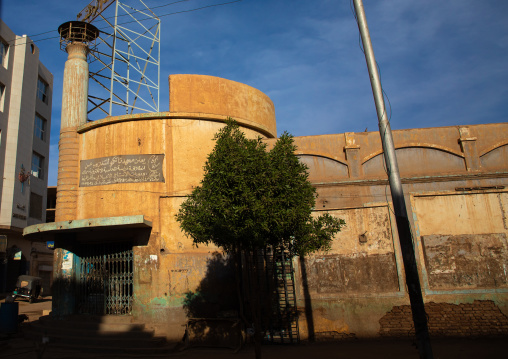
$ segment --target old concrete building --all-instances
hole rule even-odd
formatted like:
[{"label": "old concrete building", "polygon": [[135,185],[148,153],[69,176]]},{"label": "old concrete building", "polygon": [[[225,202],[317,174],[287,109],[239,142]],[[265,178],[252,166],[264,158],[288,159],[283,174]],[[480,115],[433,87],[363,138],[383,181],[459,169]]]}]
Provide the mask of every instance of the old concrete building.
[{"label": "old concrete building", "polygon": [[[463,335],[508,334],[507,307],[508,280],[506,272],[508,223],[506,216],[508,208],[508,123],[392,131],[410,220],[424,300],[427,305],[431,335]],[[310,168],[310,179],[319,192],[315,211],[326,211],[345,220],[347,225],[337,237],[330,252],[317,254],[297,263],[299,276],[298,297],[303,306],[312,306],[312,314],[305,317],[313,323],[301,324],[302,331],[309,327],[316,336],[335,337],[353,333],[360,336],[394,335],[407,336],[412,330],[402,259],[380,140],[378,132],[363,132],[297,138],[298,155]]]},{"label": "old concrete building", "polygon": [[[87,46],[98,36],[98,30],[88,23],[68,22],[59,28],[68,56],[64,72],[59,166],[55,222],[30,226],[24,229],[24,236],[31,240],[55,242],[53,315],[58,318],[69,314],[128,315],[136,320],[160,329],[171,339],[180,341],[189,318],[207,317],[201,325],[201,338],[214,333],[209,325],[229,313],[235,313],[235,279],[227,260],[215,246],[196,246],[181,231],[175,217],[183,201],[202,180],[204,162],[214,146],[213,138],[228,117],[235,119],[249,138],[262,137],[270,146],[276,139],[275,107],[266,95],[247,85],[216,77],[197,75],[169,75],[169,112],[114,116],[88,123],[86,119],[88,88]],[[507,191],[508,123],[497,124],[394,131],[394,140],[411,220],[414,247],[432,335],[508,335],[507,302]],[[272,269],[277,275],[281,322],[271,329],[267,338],[293,342],[299,337],[334,339],[357,337],[408,336],[412,326],[399,244],[384,165],[379,134],[365,132],[295,138],[299,157],[309,166],[310,179],[319,193],[315,213],[324,211],[346,220],[347,227],[335,237],[330,251],[287,262],[281,254],[275,254]],[[300,314],[297,322],[294,318],[296,307]]]},{"label": "old concrete building", "polygon": [[[75,149],[60,161],[56,222],[32,226],[25,230],[25,237],[40,241],[55,240],[57,280],[62,283],[58,293],[54,293],[53,314],[125,314],[163,330],[169,338],[180,340],[189,315],[188,298],[210,290],[224,291],[231,285],[220,270],[226,268],[216,261],[217,247],[195,246],[180,230],[175,218],[180,205],[202,178],[204,161],[214,145],[213,137],[228,116],[234,118],[249,137],[262,136],[270,145],[276,139],[276,125],[273,104],[266,95],[246,85],[215,77],[196,75],[170,75],[170,112],[119,116],[88,123],[84,121],[62,132],[61,142],[70,138]],[[420,278],[430,318],[431,335],[467,335],[508,334],[507,308],[507,230],[508,123],[393,131],[394,139],[411,220]],[[412,330],[400,250],[378,132],[365,132],[295,138],[299,156],[309,167],[310,179],[319,192],[315,212],[325,211],[346,220],[347,226],[335,238],[331,251],[293,260],[297,307],[300,311],[299,332],[301,337],[329,338],[372,337],[388,335],[407,336]],[[208,296],[208,306],[223,309],[221,296]]]},{"label": "old concrete building", "polygon": [[50,137],[53,76],[39,60],[39,50],[27,35],[17,36],[0,19],[0,206],[0,292],[11,291],[19,274],[30,274],[43,277],[48,286],[52,271],[52,252],[47,250],[44,243],[34,243],[22,237],[23,227],[45,222],[45,210]]}]

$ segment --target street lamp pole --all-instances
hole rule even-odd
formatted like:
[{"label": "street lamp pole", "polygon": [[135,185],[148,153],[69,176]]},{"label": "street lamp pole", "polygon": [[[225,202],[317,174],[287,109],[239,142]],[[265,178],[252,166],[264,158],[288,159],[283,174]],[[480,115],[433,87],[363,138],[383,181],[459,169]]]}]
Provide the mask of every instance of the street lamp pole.
[{"label": "street lamp pole", "polygon": [[404,264],[407,288],[409,296],[420,358],[425,359],[432,359],[433,355],[420,283],[408,216],[403,193],[391,130],[385,106],[381,83],[373,50],[362,0],[353,0],[359,29],[362,41],[377,113],[382,144],[389,180],[390,188]]}]

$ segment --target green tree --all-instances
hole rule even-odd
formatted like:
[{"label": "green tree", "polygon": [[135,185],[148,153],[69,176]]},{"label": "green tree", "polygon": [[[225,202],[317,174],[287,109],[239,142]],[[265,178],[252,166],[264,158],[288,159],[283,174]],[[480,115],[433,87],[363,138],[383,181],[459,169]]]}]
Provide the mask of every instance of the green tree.
[{"label": "green tree", "polygon": [[238,269],[245,268],[249,279],[248,293],[252,320],[255,328],[256,358],[261,356],[260,345],[263,335],[262,305],[258,299],[260,281],[256,279],[262,271],[257,260],[252,260],[258,252],[269,248],[287,253],[292,257],[296,255],[302,256],[320,249],[328,250],[334,235],[344,226],[344,221],[326,214],[316,217],[311,214],[315,203],[316,191],[309,181],[307,167],[299,161],[294,153],[296,149],[292,136],[286,133],[281,136],[270,151],[260,138],[248,140],[235,121],[229,121],[214,137],[216,143],[204,166],[204,176],[200,186],[196,187],[181,207],[176,218],[185,233],[192,238],[196,245],[212,243],[220,247],[236,260]]}]

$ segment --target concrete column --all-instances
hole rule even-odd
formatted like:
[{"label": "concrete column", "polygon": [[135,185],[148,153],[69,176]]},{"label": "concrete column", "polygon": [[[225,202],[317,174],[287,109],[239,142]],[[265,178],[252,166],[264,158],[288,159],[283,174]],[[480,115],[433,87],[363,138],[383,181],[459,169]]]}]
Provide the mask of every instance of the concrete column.
[{"label": "concrete column", "polygon": [[362,171],[361,164],[359,156],[360,146],[356,144],[355,138],[355,134],[353,132],[345,133],[346,146],[343,148],[346,154],[346,158],[348,162],[348,169],[350,178],[357,178],[362,175]]},{"label": "concrete column", "polygon": [[466,167],[467,171],[480,171],[480,160],[477,149],[476,142],[477,138],[472,136],[468,127],[460,127],[459,130],[460,137],[459,140],[465,157]]},{"label": "concrete column", "polygon": [[[77,195],[79,184],[79,137],[76,129],[87,122],[87,117],[89,70],[87,60],[87,55],[89,50],[88,43],[93,41],[97,38],[99,31],[93,25],[78,21],[69,21],[59,26],[58,30],[61,38],[61,45],[66,44],[65,49],[68,54],[68,58],[65,64],[62,99],[61,128],[59,146],[59,159],[55,221],[71,221],[77,218],[77,210],[78,206]],[[54,299],[52,304],[53,312],[56,316],[71,314],[75,312],[75,300],[76,268],[79,264],[79,258],[73,254],[73,234],[62,234],[55,239],[54,268]]]},{"label": "concrete column", "polygon": [[76,131],[78,126],[86,123],[87,119],[88,84],[89,75],[87,59],[88,46],[84,43],[78,42],[72,42],[67,45],[66,50],[68,54],[68,59],[65,64],[62,100],[61,128],[59,145],[58,186],[55,218],[55,222],[62,221],[72,220],[76,218],[77,206],[77,191],[79,184],[79,139]]}]

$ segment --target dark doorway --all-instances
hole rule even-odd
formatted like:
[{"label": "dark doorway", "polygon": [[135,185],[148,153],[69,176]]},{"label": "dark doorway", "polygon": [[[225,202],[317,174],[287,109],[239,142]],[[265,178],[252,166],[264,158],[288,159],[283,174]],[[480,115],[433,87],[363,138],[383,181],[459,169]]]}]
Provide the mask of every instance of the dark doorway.
[{"label": "dark doorway", "polygon": [[133,250],[131,244],[121,243],[103,243],[99,244],[87,244],[82,247],[80,251],[80,264],[77,273],[77,305],[78,313],[82,314],[101,315],[130,315],[132,310],[133,296]]}]

